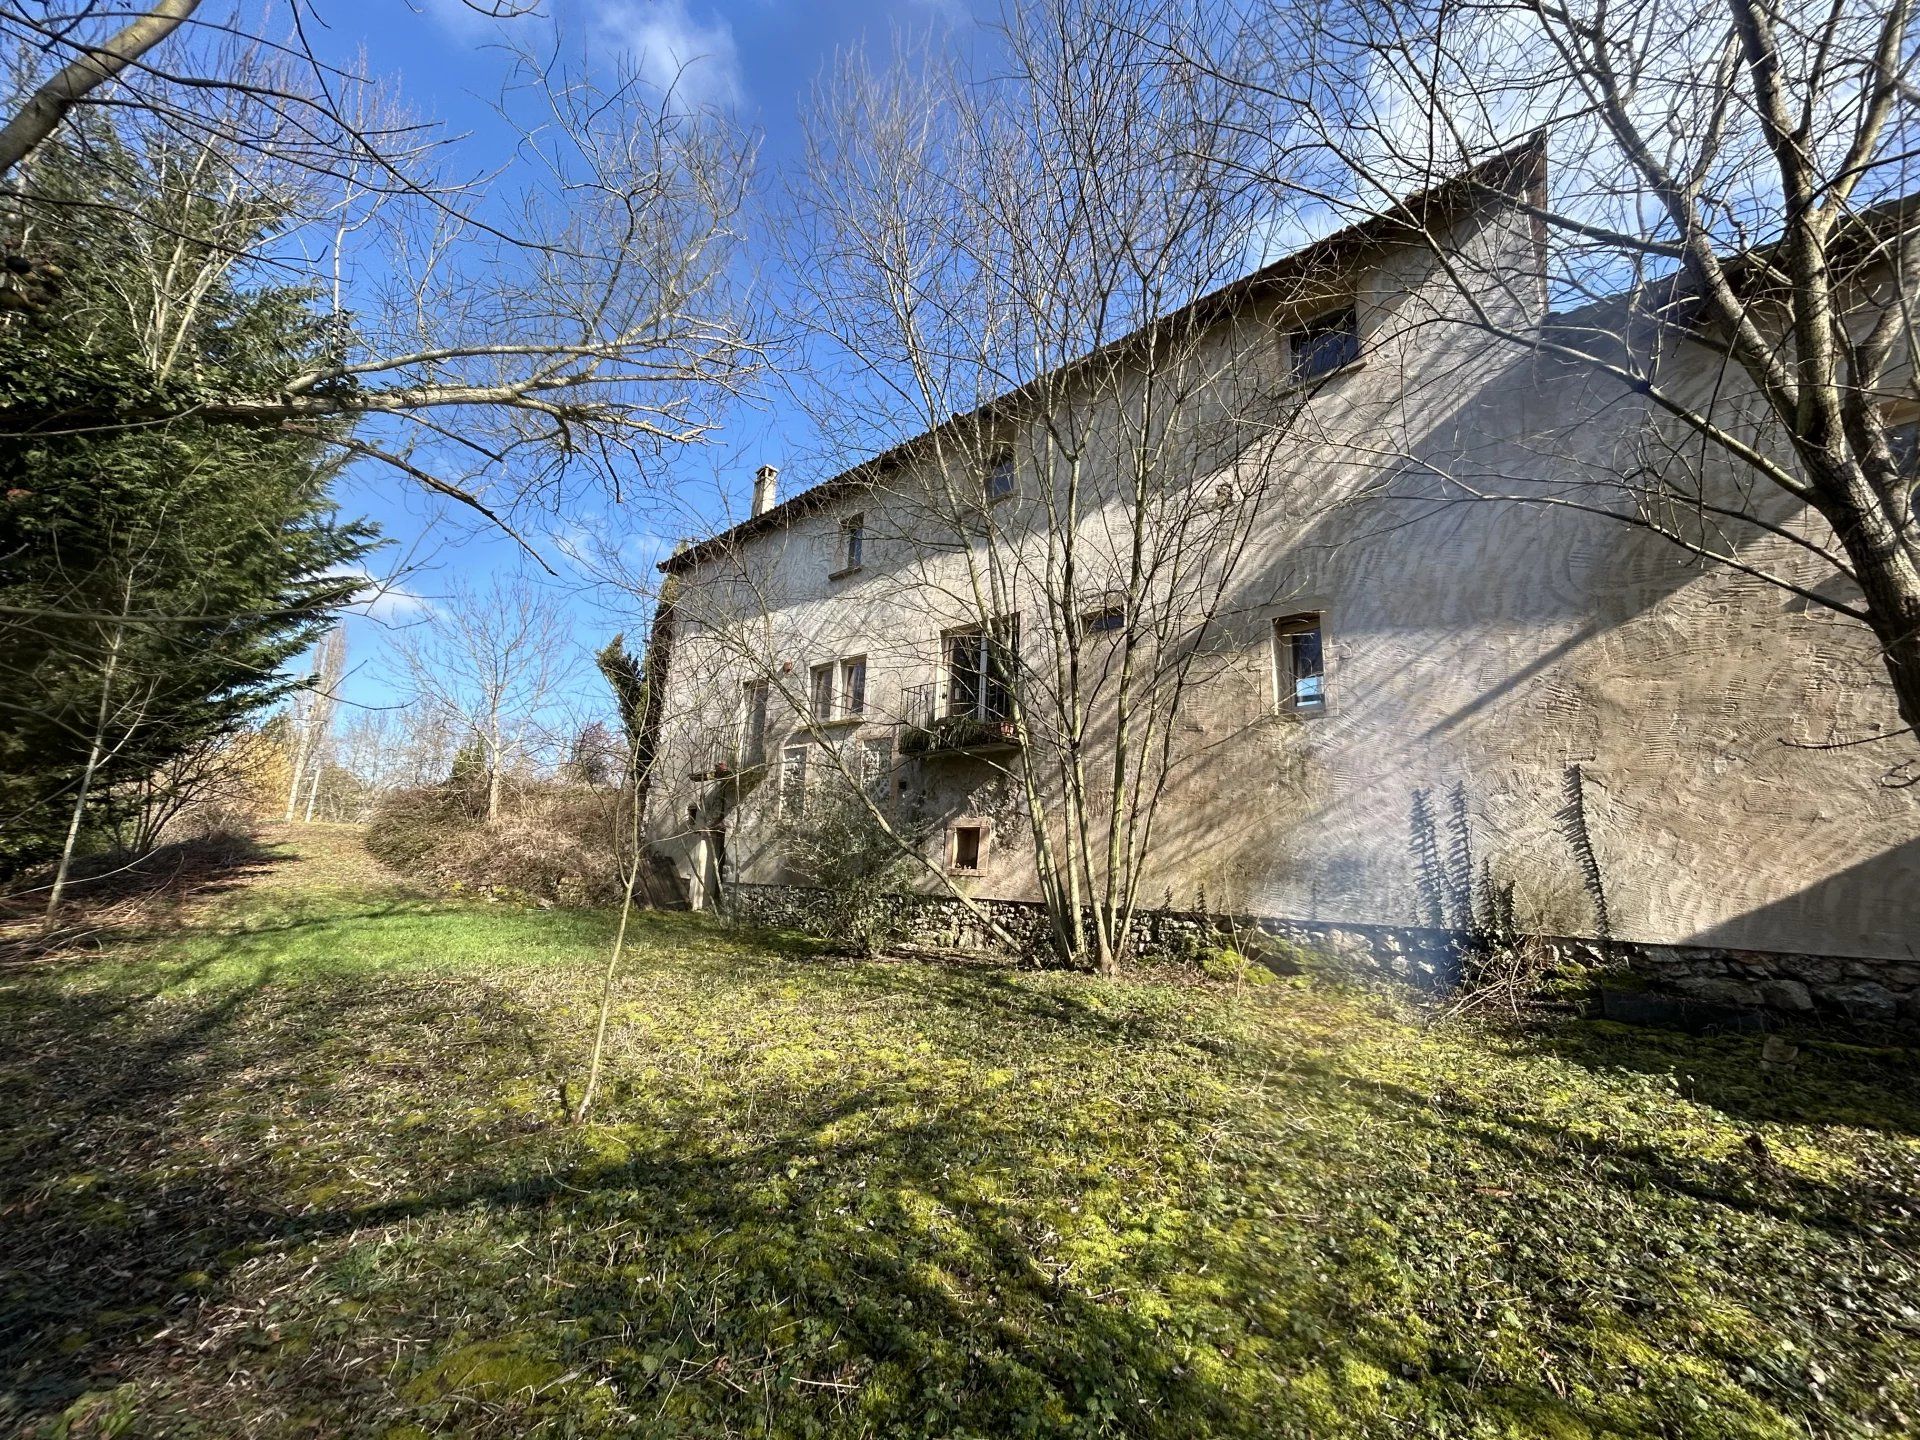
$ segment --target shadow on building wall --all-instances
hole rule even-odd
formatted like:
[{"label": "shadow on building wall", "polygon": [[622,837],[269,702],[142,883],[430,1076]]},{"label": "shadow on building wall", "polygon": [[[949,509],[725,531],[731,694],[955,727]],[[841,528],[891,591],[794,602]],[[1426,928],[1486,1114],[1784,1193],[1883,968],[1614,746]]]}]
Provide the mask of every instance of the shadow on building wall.
[{"label": "shadow on building wall", "polygon": [[1865,936],[1882,956],[1910,958],[1920,965],[1920,838],[1914,838],[1809,884],[1801,890],[1697,932],[1685,942],[1693,945],[1762,950],[1795,949],[1773,938],[1773,932],[1818,929],[1827,932],[1858,928],[1860,915],[1870,908],[1882,908],[1888,922]]}]

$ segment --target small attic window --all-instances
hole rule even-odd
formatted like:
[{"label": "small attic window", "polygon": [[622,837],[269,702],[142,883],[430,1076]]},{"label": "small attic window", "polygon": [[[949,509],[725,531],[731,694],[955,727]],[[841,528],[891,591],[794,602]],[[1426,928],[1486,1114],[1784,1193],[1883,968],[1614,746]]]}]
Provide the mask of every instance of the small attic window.
[{"label": "small attic window", "polygon": [[996,454],[989,460],[984,478],[984,494],[987,503],[993,503],[1013,495],[1016,487],[1014,459],[1011,451],[1003,451]]},{"label": "small attic window", "polygon": [[840,527],[840,564],[830,578],[848,575],[862,568],[864,557],[865,525],[863,513],[857,513],[842,520]]},{"label": "small attic window", "polygon": [[1350,304],[1319,316],[1285,335],[1290,380],[1296,383],[1306,383],[1323,378],[1356,362],[1360,356],[1356,308]]},{"label": "small attic window", "polygon": [[1273,627],[1273,652],[1276,700],[1276,707],[1280,713],[1306,716],[1324,713],[1326,704],[1323,623],[1319,614],[1302,614],[1275,619]]}]

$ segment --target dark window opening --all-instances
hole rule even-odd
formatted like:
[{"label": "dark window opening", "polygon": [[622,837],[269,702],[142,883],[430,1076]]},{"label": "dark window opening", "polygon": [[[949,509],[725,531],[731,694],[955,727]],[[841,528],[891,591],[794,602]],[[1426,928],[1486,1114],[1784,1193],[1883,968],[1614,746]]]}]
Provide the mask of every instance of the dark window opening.
[{"label": "dark window opening", "polygon": [[1277,700],[1281,712],[1314,713],[1323,710],[1325,705],[1323,630],[1319,615],[1302,615],[1276,620],[1274,626],[1274,656]]},{"label": "dark window opening", "polygon": [[954,826],[952,831],[950,867],[959,871],[978,871],[981,863],[984,834],[982,826]]},{"label": "dark window opening", "polygon": [[864,714],[866,693],[866,656],[848,658],[841,663],[840,686],[840,705],[842,716],[856,716]]},{"label": "dark window opening", "polygon": [[753,681],[745,685],[741,758],[743,763],[754,764],[764,759],[768,712],[769,686],[767,681]]},{"label": "dark window opening", "polygon": [[1288,333],[1286,338],[1291,379],[1298,384],[1324,377],[1358,360],[1360,353],[1356,309],[1352,306],[1347,306],[1315,319]]},{"label": "dark window opening", "polygon": [[810,714],[815,721],[825,721],[833,718],[835,666],[829,663],[812,667],[810,674]]},{"label": "dark window opening", "polygon": [[1012,496],[1015,490],[1015,479],[1014,460],[1011,452],[1003,452],[990,459],[984,481],[985,498],[990,503]]},{"label": "dark window opening", "polygon": [[1126,613],[1124,605],[1116,604],[1085,612],[1081,617],[1082,634],[1114,633],[1125,629]]},{"label": "dark window opening", "polygon": [[859,569],[863,565],[864,542],[864,514],[857,514],[844,521],[842,525],[843,550],[841,571],[845,572]]},{"label": "dark window opening", "polygon": [[964,716],[985,721],[1002,721],[1012,719],[1012,689],[1017,663],[1018,635],[1017,617],[1004,617],[988,627],[975,626],[945,636],[947,694],[946,715]]},{"label": "dark window opening", "polygon": [[1888,427],[1886,437],[1898,474],[1908,479],[1920,479],[1920,420]]}]

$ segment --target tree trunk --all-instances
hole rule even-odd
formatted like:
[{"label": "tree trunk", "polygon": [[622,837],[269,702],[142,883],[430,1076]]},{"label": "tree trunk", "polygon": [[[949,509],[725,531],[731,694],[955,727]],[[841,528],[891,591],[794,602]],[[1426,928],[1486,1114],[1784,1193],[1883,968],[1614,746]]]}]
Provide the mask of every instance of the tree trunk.
[{"label": "tree trunk", "polygon": [[487,783],[487,824],[492,825],[498,821],[501,784],[501,773],[503,762],[499,703],[496,699],[489,708],[487,740],[485,748],[488,768]]},{"label": "tree trunk", "polygon": [[1896,505],[1905,503],[1905,483],[1896,473],[1868,473],[1865,467],[1834,462],[1802,445],[1801,455],[1811,483],[1813,506],[1827,522],[1846,555],[1865,602],[1864,619],[1878,641],[1904,732],[1920,739],[1920,557],[1910,533],[1903,533],[1906,518],[1882,499],[1896,496]]},{"label": "tree trunk", "polygon": [[1867,602],[1868,621],[1880,645],[1883,663],[1889,676],[1900,718],[1909,732],[1920,738],[1920,570],[1883,524],[1871,519],[1842,531],[1840,536]]},{"label": "tree trunk", "polygon": [[136,16],[105,44],[90,48],[62,68],[25,99],[13,117],[0,130],[0,176],[27,158],[88,93],[117,76],[180,27],[198,7],[199,0],[159,0],[148,14]]},{"label": "tree trunk", "polygon": [[96,715],[96,725],[72,810],[69,824],[52,884],[44,919],[44,928],[50,931],[56,926],[59,906],[62,900],[93,780],[105,751],[105,735],[119,655],[124,641],[124,626],[116,626],[104,674],[100,700]]},{"label": "tree trunk", "polygon": [[285,823],[291,824],[294,820],[297,810],[301,785],[304,777],[311,747],[311,726],[303,721],[296,750],[284,818]]},{"label": "tree trunk", "polygon": [[303,820],[309,824],[313,821],[318,786],[324,766],[324,755],[315,753],[312,774]]}]

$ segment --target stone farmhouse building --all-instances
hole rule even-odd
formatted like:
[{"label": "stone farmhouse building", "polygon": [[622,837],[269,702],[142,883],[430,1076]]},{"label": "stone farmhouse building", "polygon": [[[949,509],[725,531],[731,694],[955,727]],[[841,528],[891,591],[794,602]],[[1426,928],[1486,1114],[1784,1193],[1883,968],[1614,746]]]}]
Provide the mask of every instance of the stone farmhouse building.
[{"label": "stone farmhouse building", "polygon": [[[806,892],[787,837],[824,785],[858,786],[921,856],[911,884],[931,897],[959,892],[1006,913],[1040,896],[1032,806],[1047,804],[1049,834],[1069,823],[1058,761],[1075,710],[1085,777],[1080,803],[1152,817],[1135,887],[1142,912],[1230,911],[1376,951],[1499,916],[1523,931],[1619,941],[1701,1000],[1845,1009],[1878,1021],[1920,1020],[1920,792],[1885,783],[1902,743],[1833,746],[1899,726],[1870,633],[1763,578],[1696,558],[1650,531],[1607,517],[1664,433],[1614,382],[1512,335],[1605,335],[1609,306],[1552,314],[1541,283],[1543,237],[1508,199],[1545,183],[1544,145],[1532,143],[1284,259],[838,477],[782,501],[770,468],[758,474],[750,518],[671,557],[651,655],[659,707],[647,830],[698,904],[772,915]],[[1793,546],[1755,530],[1737,537],[1743,564],[1809,586],[1825,582]],[[1114,702],[1123,649],[1148,696],[1117,770]],[[1729,380],[1709,350],[1680,347],[1662,372],[1706,397]],[[1141,454],[1152,451],[1154,519],[1136,524]],[[1147,377],[1181,404],[1138,424]],[[1707,458],[1702,485],[1741,485]]]}]

